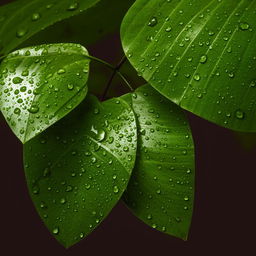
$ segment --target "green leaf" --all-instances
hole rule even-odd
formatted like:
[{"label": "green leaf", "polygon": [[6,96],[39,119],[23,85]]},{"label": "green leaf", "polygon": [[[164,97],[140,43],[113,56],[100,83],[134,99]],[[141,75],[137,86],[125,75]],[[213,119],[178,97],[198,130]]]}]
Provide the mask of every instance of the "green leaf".
[{"label": "green leaf", "polygon": [[75,44],[55,44],[53,45],[44,45],[22,49],[9,54],[0,65],[0,109],[2,112],[11,128],[18,138],[24,143],[26,142],[41,132],[66,115],[80,103],[85,97],[87,93],[87,84],[89,69],[88,51],[83,47]]},{"label": "green leaf", "polygon": [[33,35],[43,29],[57,22],[67,18],[81,13],[81,12],[91,8],[97,4],[100,0],[75,0],[29,0],[20,0],[9,4],[5,5],[0,8],[0,54],[6,54],[15,48],[20,44]]},{"label": "green leaf", "polygon": [[135,163],[137,142],[136,123],[134,113],[127,103],[121,99],[112,99],[101,104],[95,97],[89,96],[82,105],[65,118],[31,141],[24,145],[24,159],[27,182],[32,199],[38,212],[48,228],[59,242],[68,247],[79,241],[86,236],[103,220],[120,198],[126,187]]},{"label": "green leaf", "polygon": [[138,88],[133,96],[132,104],[137,117],[139,131],[138,136],[138,147],[136,164],[124,198],[125,202],[136,216],[152,227],[161,231],[181,238],[186,240],[188,234],[193,210],[194,186],[194,152],[193,141],[190,129],[188,123],[182,110],[159,94],[151,87],[148,85]]},{"label": "green leaf", "polygon": [[106,36],[112,33],[118,33],[120,29],[120,25],[123,18],[125,14],[128,10],[131,5],[136,1],[134,0],[127,0],[123,1],[117,0],[100,0],[94,7],[87,10],[79,15],[63,20],[54,24],[39,32],[25,42],[21,45],[25,47],[29,45],[33,45],[45,43],[57,43],[72,42],[81,44],[86,47],[93,46],[93,44],[101,39]]},{"label": "green leaf", "polygon": [[137,0],[124,19],[121,30],[123,47],[132,64],[143,77],[156,89],[162,94],[183,108],[192,112],[208,120],[228,128],[241,131],[256,131],[256,123],[255,119],[256,111],[256,14],[256,0],[174,0],[170,1],[164,0],[149,1],[145,0]]}]

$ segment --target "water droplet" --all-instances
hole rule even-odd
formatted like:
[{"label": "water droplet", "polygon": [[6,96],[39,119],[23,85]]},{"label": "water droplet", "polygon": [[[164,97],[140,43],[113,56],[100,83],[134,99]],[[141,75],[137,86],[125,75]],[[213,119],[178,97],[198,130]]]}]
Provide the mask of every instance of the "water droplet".
[{"label": "water droplet", "polygon": [[53,234],[55,235],[59,234],[59,228],[57,227],[55,227],[52,231]]},{"label": "water droplet", "polygon": [[236,118],[239,119],[244,119],[245,115],[245,113],[243,111],[239,110],[237,110],[235,114]]},{"label": "water droplet", "polygon": [[239,29],[240,28],[242,30],[247,30],[251,27],[250,26],[248,23],[244,22],[245,23],[240,23]]},{"label": "water droplet", "polygon": [[253,88],[256,87],[256,81],[251,81],[250,85],[248,86]]},{"label": "water droplet", "polygon": [[194,76],[194,80],[197,81],[199,81],[201,78],[199,74],[195,74]]},{"label": "water droplet", "polygon": [[155,228],[153,229],[157,228],[157,225],[156,224],[152,224],[152,228]]},{"label": "water droplet", "polygon": [[15,114],[19,115],[21,112],[22,111],[18,108],[15,108],[14,111]]},{"label": "water droplet", "polygon": [[60,69],[57,71],[57,75],[58,73],[60,75],[65,73],[67,71],[64,69]]},{"label": "water droplet", "polygon": [[67,90],[73,90],[74,86],[73,84],[68,84],[67,88],[69,89]]},{"label": "water droplet", "polygon": [[100,112],[98,108],[95,108],[94,110],[94,114],[99,114],[99,112]]},{"label": "water droplet", "polygon": [[65,204],[66,203],[66,199],[65,198],[61,198],[60,201],[61,204]]},{"label": "water droplet", "polygon": [[113,192],[116,194],[119,192],[119,188],[116,186],[114,186]]},{"label": "water droplet", "polygon": [[200,63],[204,64],[205,63],[207,62],[207,56],[206,55],[202,55],[200,59]]},{"label": "water droplet", "polygon": [[14,84],[19,84],[24,80],[22,78],[18,77],[14,77],[12,81]]},{"label": "water droplet", "polygon": [[33,114],[38,113],[39,109],[40,108],[36,105],[32,105],[30,109],[28,111]]},{"label": "water droplet", "polygon": [[27,33],[27,29],[23,28],[21,28],[17,30],[16,35],[19,39],[20,38],[26,35]]},{"label": "water droplet", "polygon": [[152,17],[148,23],[148,26],[152,27],[156,26],[158,22],[156,17]]},{"label": "water droplet", "polygon": [[169,27],[165,29],[166,32],[170,32],[172,29],[173,28]]},{"label": "water droplet", "polygon": [[75,11],[79,6],[80,5],[76,2],[73,2],[75,3],[70,4],[68,8],[66,9],[69,11]]},{"label": "water droplet", "polygon": [[40,19],[41,15],[38,13],[33,13],[31,19],[32,21],[36,21]]}]

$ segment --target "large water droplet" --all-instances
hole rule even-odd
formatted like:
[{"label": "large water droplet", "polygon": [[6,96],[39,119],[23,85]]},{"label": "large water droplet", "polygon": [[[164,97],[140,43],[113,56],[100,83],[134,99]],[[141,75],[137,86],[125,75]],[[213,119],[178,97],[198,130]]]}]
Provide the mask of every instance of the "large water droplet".
[{"label": "large water droplet", "polygon": [[248,23],[244,22],[245,23],[240,23],[239,28],[242,30],[247,30],[251,27],[250,26]]},{"label": "large water droplet", "polygon": [[27,29],[23,28],[21,28],[17,30],[16,35],[19,39],[20,38],[26,35],[27,33]]},{"label": "large water droplet", "polygon": [[28,111],[33,114],[38,113],[39,109],[40,108],[36,105],[32,105],[30,109]]},{"label": "large water droplet", "polygon": [[76,2],[73,2],[75,3],[70,4],[68,8],[66,9],[69,11],[75,11],[79,6],[80,5]]},{"label": "large water droplet", "polygon": [[148,26],[152,27],[156,26],[158,22],[156,17],[153,17],[149,20],[148,25]]}]

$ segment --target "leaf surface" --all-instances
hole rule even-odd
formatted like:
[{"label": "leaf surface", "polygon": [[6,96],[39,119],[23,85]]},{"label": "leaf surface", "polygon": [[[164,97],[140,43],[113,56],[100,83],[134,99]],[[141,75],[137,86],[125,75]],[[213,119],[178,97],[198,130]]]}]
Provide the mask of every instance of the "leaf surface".
[{"label": "leaf surface", "polygon": [[105,37],[119,32],[122,19],[129,8],[136,0],[127,0],[123,1],[117,0],[101,0],[91,8],[90,8],[80,14],[56,23],[37,33],[22,44],[25,47],[29,45],[33,45],[46,43],[65,43],[63,42],[72,43],[79,43],[87,48],[91,46],[93,51],[95,46],[94,44]]},{"label": "leaf surface", "polygon": [[60,0],[20,0],[0,7],[0,55],[9,53],[10,51],[14,49],[20,44],[33,35],[43,29],[57,22],[67,18],[81,13],[81,12],[91,8],[97,4],[101,0]]},{"label": "leaf surface", "polygon": [[121,30],[123,47],[132,64],[143,77],[156,89],[162,94],[185,109],[219,125],[235,130],[252,132],[256,130],[256,43],[256,0],[169,0],[157,0],[153,1],[137,0],[124,19]]},{"label": "leaf surface", "polygon": [[138,127],[138,146],[136,164],[134,169],[126,192],[123,197],[126,203],[133,213],[150,226],[158,230],[181,238],[186,240],[189,230],[193,209],[194,187],[194,151],[192,135],[188,123],[182,110],[159,94],[158,92],[148,85],[146,85],[136,90],[132,100],[132,105],[137,117]]},{"label": "leaf surface", "polygon": [[136,123],[134,113],[127,103],[120,99],[112,99],[101,104],[95,97],[89,96],[81,106],[55,125],[29,142],[24,147],[24,162],[27,181],[31,196],[37,210],[47,227],[64,246],[68,247],[79,241],[90,233],[106,216],[118,201],[126,187],[135,163],[137,142]]},{"label": "leaf surface", "polygon": [[54,44],[52,45],[44,45],[26,48],[16,51],[8,55],[0,65],[0,109],[2,112],[11,128],[18,138],[24,143],[32,138],[44,130],[63,117],[78,105],[85,97],[87,93],[87,83],[89,71],[89,65],[88,52],[84,47],[74,44]]}]

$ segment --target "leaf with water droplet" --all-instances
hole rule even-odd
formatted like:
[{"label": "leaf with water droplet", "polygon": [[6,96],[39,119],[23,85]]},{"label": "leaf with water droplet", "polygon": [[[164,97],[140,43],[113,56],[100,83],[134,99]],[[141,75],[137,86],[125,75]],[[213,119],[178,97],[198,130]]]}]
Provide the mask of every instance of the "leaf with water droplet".
[{"label": "leaf with water droplet", "polygon": [[[118,33],[120,28],[120,24],[125,14],[128,10],[135,0],[127,0],[123,1],[117,0],[100,0],[91,8],[86,9],[82,13],[56,23],[40,31],[24,42],[23,46],[41,44],[46,42],[53,43],[74,42],[78,42],[86,47],[105,37],[108,33]],[[65,8],[72,7],[77,7],[74,4],[79,2],[79,7],[74,11],[64,11],[70,14],[76,13],[76,11],[86,4],[88,5],[87,1],[69,1]],[[55,13],[51,11],[50,15],[55,15]],[[95,83],[93,83],[91,87],[95,87]],[[34,12],[36,15],[37,11],[35,8]],[[40,19],[32,23],[37,23]]]},{"label": "leaf with water droplet", "polygon": [[[14,133],[24,143],[43,131],[66,115],[80,103],[85,97],[87,93],[87,85],[89,66],[88,51],[83,47],[76,44],[51,44],[21,49],[8,55],[0,65],[0,81],[2,85],[0,88],[0,109]],[[87,72],[83,72],[86,68]],[[8,93],[5,92],[8,88]]]},{"label": "leaf with water droplet", "polygon": [[[137,0],[125,17],[121,29],[121,37],[124,50],[131,63],[146,81],[166,97],[183,108],[205,119],[225,127],[238,131],[255,132],[256,128],[256,92],[255,87],[249,87],[250,83],[256,79],[256,20],[255,16],[256,0],[219,0],[175,1],[157,0],[153,1],[143,0]],[[155,59],[155,50],[158,49],[160,55]],[[236,110],[243,111],[243,115],[237,115]],[[232,114],[227,116],[227,112]]]},{"label": "leaf with water droplet", "polygon": [[[137,124],[139,131],[144,131],[138,133],[138,147],[136,163],[127,190],[124,195],[124,200],[131,210],[137,216],[150,226],[168,234],[185,239],[187,238],[193,210],[194,186],[194,149],[192,136],[188,122],[182,110],[177,106],[166,99],[151,87],[147,85],[135,90],[136,96],[132,98],[132,104],[134,111],[137,116]],[[155,111],[147,111],[152,108]]]},{"label": "leaf with water droplet", "polygon": [[[81,105],[60,121],[24,145],[24,165],[29,191],[36,208],[49,230],[59,242],[68,247],[86,237],[108,214],[121,197],[127,186],[136,159],[137,137],[137,130],[134,112],[125,100],[119,99],[118,105],[115,98],[101,103],[93,96],[89,95]],[[129,151],[123,151],[119,144],[129,147]],[[109,143],[109,138],[114,138],[114,143]],[[46,207],[40,206],[42,201]],[[95,109],[99,110],[95,114]]]},{"label": "leaf with water droplet", "polygon": [[[0,54],[6,54],[15,48],[23,42],[38,32],[60,21],[79,14],[84,11],[90,10],[90,9],[98,4],[102,0],[76,0],[72,1],[68,0],[55,1],[49,0],[33,0],[29,1],[25,0],[19,0],[6,5],[0,6],[0,17],[5,17],[2,19],[0,19],[0,37],[1,39]],[[46,41],[44,39],[43,43]],[[73,40],[67,41],[69,42]]]}]

